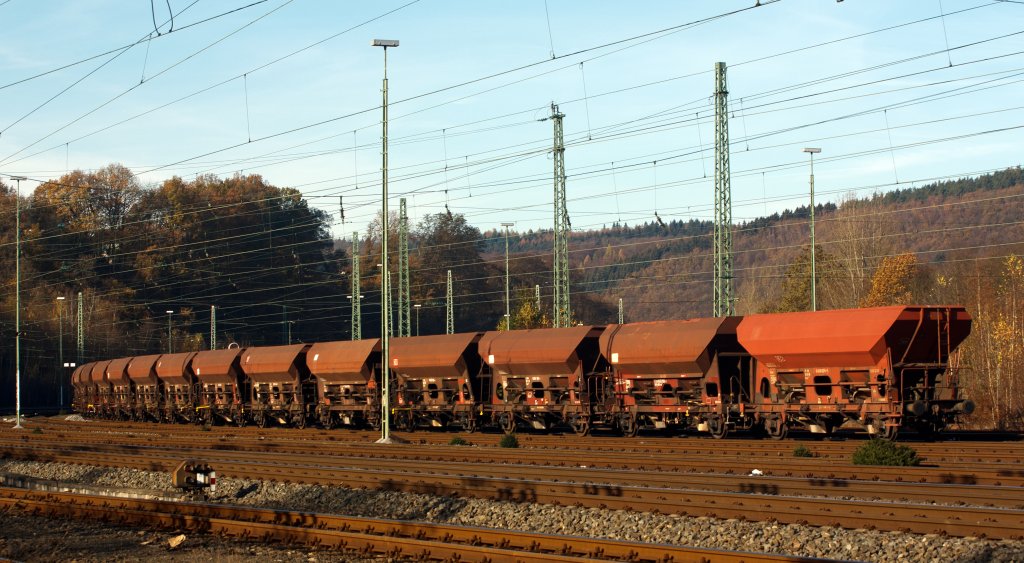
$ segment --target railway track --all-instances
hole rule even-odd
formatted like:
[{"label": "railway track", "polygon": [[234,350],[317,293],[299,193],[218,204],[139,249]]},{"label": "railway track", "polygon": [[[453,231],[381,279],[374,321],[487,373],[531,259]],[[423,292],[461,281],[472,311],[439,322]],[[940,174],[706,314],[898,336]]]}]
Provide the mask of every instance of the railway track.
[{"label": "railway track", "polygon": [[599,560],[703,562],[708,561],[737,562],[810,562],[818,559],[704,549],[459,526],[446,526],[420,522],[360,518],[212,504],[118,498],[68,493],[43,493],[0,487],[0,505],[40,515],[98,520],[117,524],[209,533],[254,541],[298,544],[342,550],[363,556],[374,555],[405,559],[449,561],[510,561],[533,562]]},{"label": "railway track", "polygon": [[[0,449],[7,457],[165,471],[185,457],[202,456],[224,476],[286,482],[363,487],[451,496],[469,496],[497,500],[626,509],[697,516],[770,520],[793,523],[997,538],[1016,538],[1024,535],[1024,491],[1020,487],[932,486],[901,483],[887,489],[876,483],[861,481],[784,481],[751,477],[729,481],[728,476],[704,475],[702,482],[686,481],[687,475],[632,470],[619,471],[454,461],[438,462],[404,459],[405,446],[376,446],[394,452],[392,457],[357,458],[286,453],[200,450],[154,445],[85,445],[36,439],[44,435],[21,435],[13,442],[0,439]],[[843,494],[858,490],[875,498],[890,495],[917,495],[932,500],[944,491],[951,502],[973,497],[1002,507],[959,507],[928,504],[790,496],[804,486],[825,494]],[[737,487],[741,490],[705,490],[699,487]],[[900,468],[905,474],[922,468]],[[1009,499],[1009,508],[997,498]]]},{"label": "railway track", "polygon": [[804,478],[816,482],[820,490],[836,480],[885,481],[964,485],[1024,487],[1024,470],[1016,463],[951,463],[911,468],[866,467],[849,465],[846,458],[794,458],[791,453],[757,456],[708,451],[699,453],[617,452],[569,449],[552,456],[550,450],[529,448],[511,449],[481,447],[475,448],[412,444],[388,447],[366,442],[322,442],[302,440],[283,440],[276,437],[243,437],[219,435],[209,432],[194,436],[180,437],[173,434],[156,439],[128,434],[113,434],[58,431],[52,434],[19,435],[0,432],[0,444],[15,440],[41,440],[79,450],[85,446],[104,447],[119,445],[126,447],[140,446],[140,437],[164,447],[176,447],[208,451],[203,455],[232,452],[258,452],[313,456],[339,456],[348,459],[369,458],[394,460],[387,463],[456,461],[460,463],[513,464],[674,473],[712,473],[738,476],[748,474],[755,468],[772,477]]},{"label": "railway track", "polygon": [[[629,438],[602,436],[581,437],[565,435],[518,434],[523,447],[579,451],[629,453],[672,453],[682,455],[733,455],[747,458],[789,456],[797,444],[807,445],[818,458],[847,458],[864,441],[859,436],[849,440],[822,441],[812,434],[800,439],[781,441],[754,439],[715,440],[705,437],[678,437],[656,436]],[[334,443],[371,443],[379,438],[379,432],[343,429],[325,430],[314,429],[214,427],[210,432],[196,426],[104,421],[69,422],[58,419],[33,419],[33,424],[61,431],[95,432],[103,428],[118,432],[136,432],[172,438],[207,438],[211,435],[229,435],[234,439],[248,438],[283,441],[290,443],[315,442],[318,447],[330,447]],[[1008,434],[999,434],[1003,439],[997,442],[979,442],[974,439],[978,434],[951,435],[949,440],[938,442],[918,442],[910,444],[927,463],[993,463],[1024,464],[1024,440]],[[502,435],[493,433],[459,433],[422,431],[418,432],[395,432],[395,436],[410,444],[431,445],[447,444],[454,435],[462,436],[477,445],[496,446]]]}]

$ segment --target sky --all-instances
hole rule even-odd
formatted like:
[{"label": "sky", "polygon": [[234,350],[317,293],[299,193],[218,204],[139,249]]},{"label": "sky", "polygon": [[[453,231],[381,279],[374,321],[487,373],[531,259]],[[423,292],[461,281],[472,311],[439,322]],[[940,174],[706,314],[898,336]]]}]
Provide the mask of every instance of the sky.
[{"label": "sky", "polygon": [[732,213],[736,223],[807,203],[809,160],[804,147],[821,147],[814,164],[817,203],[840,200],[1021,165],[1024,128],[1024,3],[986,0],[780,0],[755,7],[754,0],[634,2],[539,0],[496,2],[425,0],[354,2],[303,0],[46,0],[0,0],[0,181],[24,175],[23,192],[74,169],[94,170],[115,162],[130,167],[148,187],[174,176],[260,174],[271,184],[299,189],[312,204],[329,212],[336,237],[365,230],[381,205],[381,87],[385,52],[370,45],[373,38],[398,39],[401,46],[386,51],[389,92],[389,204],[394,211],[404,196],[411,220],[449,209],[485,231],[513,221],[517,232],[552,228],[552,103],[564,116],[568,208],[574,230],[593,229],[612,224],[711,218],[713,205],[715,62],[727,63]]}]

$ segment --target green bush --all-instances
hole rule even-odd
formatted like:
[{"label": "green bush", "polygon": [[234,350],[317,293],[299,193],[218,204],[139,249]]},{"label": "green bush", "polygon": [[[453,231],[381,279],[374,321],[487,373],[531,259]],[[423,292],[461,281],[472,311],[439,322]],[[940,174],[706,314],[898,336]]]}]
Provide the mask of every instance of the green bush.
[{"label": "green bush", "polygon": [[807,458],[814,457],[814,455],[809,448],[802,444],[793,449],[793,456],[796,457]]},{"label": "green bush", "polygon": [[499,442],[499,447],[506,448],[519,448],[519,443],[518,439],[515,434],[505,434]]},{"label": "green bush", "polygon": [[456,446],[464,446],[471,444],[460,436],[455,436],[449,441],[449,445]]},{"label": "green bush", "polygon": [[920,464],[920,460],[915,450],[911,448],[888,440],[874,438],[867,441],[853,452],[852,461],[854,465],[900,466],[916,466]]}]

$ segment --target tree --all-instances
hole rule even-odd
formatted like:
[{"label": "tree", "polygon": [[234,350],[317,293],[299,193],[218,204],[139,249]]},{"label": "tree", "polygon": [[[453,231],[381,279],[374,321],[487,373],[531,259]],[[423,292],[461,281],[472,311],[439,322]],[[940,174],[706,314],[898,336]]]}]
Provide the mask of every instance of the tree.
[{"label": "tree", "polygon": [[[811,294],[812,290],[811,277],[811,259],[810,246],[806,246],[796,260],[790,265],[785,274],[781,298],[777,307],[771,307],[767,312],[785,312],[808,311],[812,310]],[[815,279],[819,305],[823,304],[820,297],[826,288],[826,284],[833,280],[836,272],[836,262],[832,256],[822,250],[820,246],[816,245],[815,260]]]},{"label": "tree", "polygon": [[918,274],[918,263],[915,253],[907,252],[894,256],[886,256],[880,263],[873,276],[869,293],[861,302],[861,307],[875,307],[892,305],[909,304],[913,301],[913,290]]}]

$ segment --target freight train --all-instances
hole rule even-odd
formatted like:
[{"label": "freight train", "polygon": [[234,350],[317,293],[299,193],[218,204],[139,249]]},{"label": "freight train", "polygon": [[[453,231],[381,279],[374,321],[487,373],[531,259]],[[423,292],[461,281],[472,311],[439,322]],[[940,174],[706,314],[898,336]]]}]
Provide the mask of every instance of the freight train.
[{"label": "freight train", "polygon": [[[456,428],[471,432],[488,425],[510,433],[518,428],[569,429],[583,436],[595,428],[614,429],[629,437],[649,428],[670,432],[698,431],[720,439],[736,431],[758,432],[775,439],[784,439],[791,428],[827,435],[843,425],[893,440],[903,428],[934,434],[975,409],[971,401],[962,397],[955,349],[970,333],[971,317],[962,306],[895,306],[887,307],[584,326],[389,338],[390,418],[395,429]],[[208,424],[377,427],[381,424],[382,357],[380,339],[148,355],[95,362],[79,366],[71,376],[76,411],[101,418]]]}]

